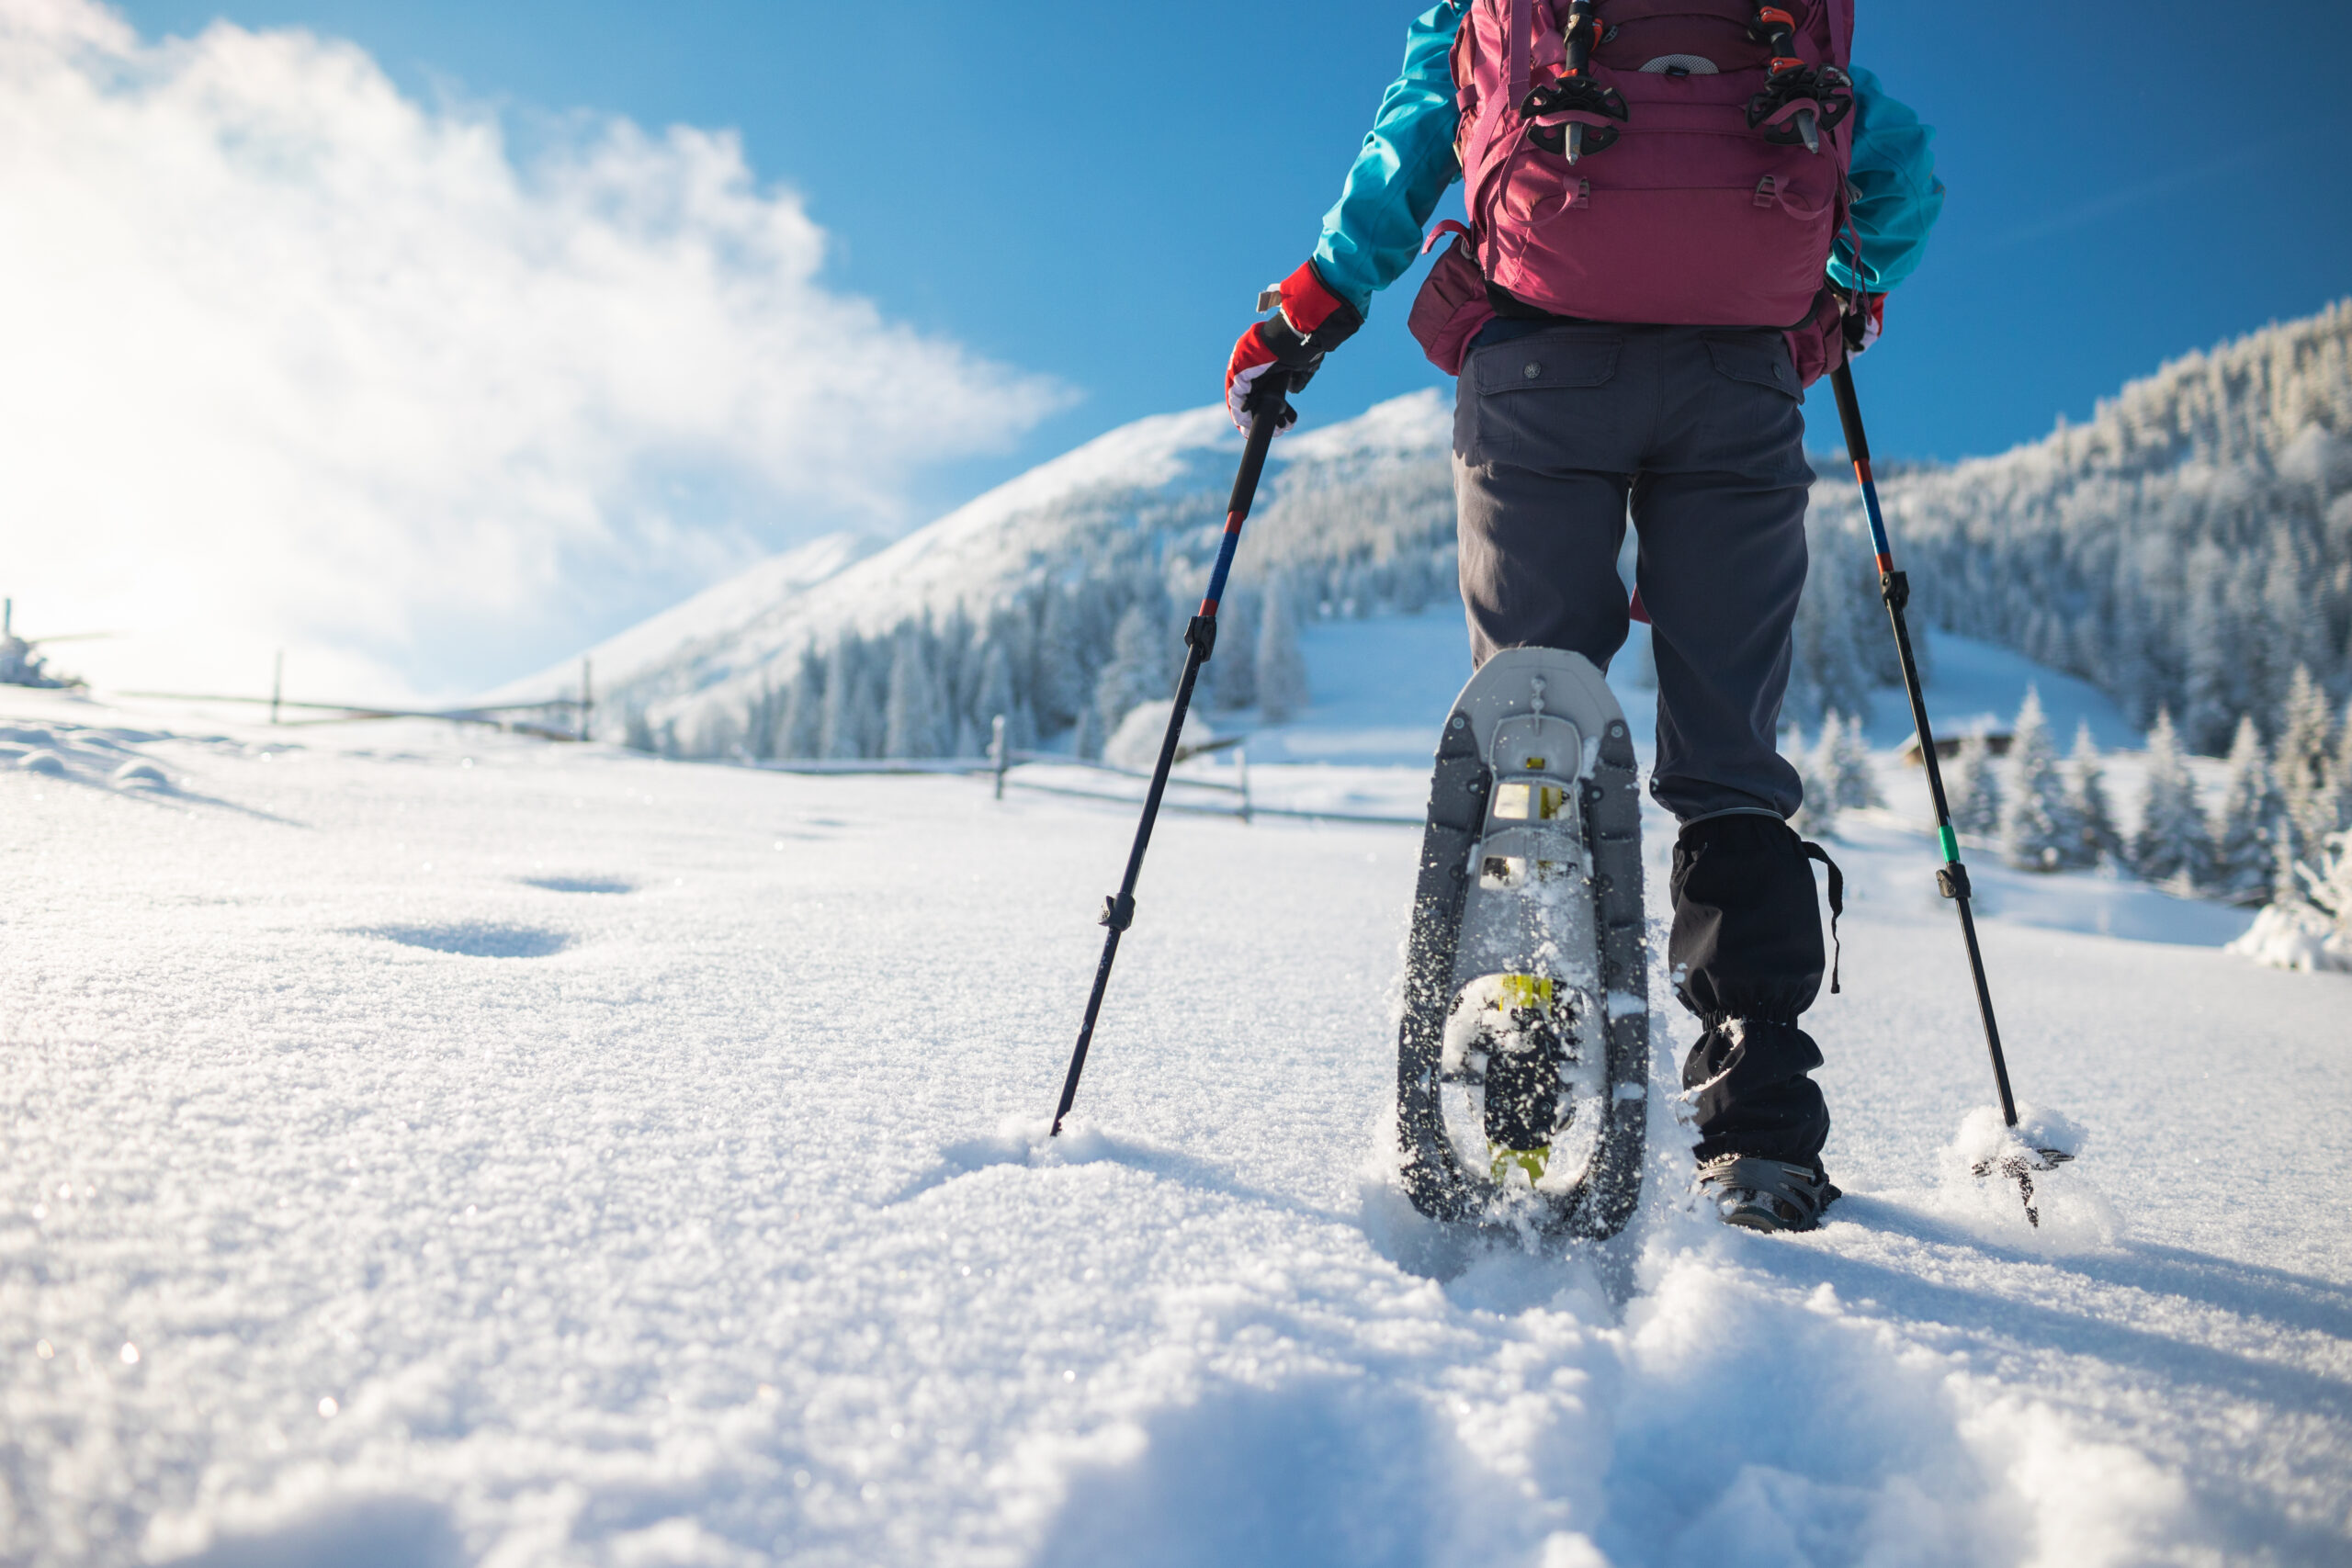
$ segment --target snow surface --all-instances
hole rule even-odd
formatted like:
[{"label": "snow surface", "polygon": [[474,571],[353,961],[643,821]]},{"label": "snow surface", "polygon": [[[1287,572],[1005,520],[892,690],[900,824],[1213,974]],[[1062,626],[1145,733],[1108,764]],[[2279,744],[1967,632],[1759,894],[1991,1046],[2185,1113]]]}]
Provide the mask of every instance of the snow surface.
[{"label": "snow surface", "polygon": [[[1826,1158],[1848,1196],[1811,1237],[1735,1233],[1686,1212],[1687,1142],[1670,1118],[1676,1057],[1695,1031],[1659,992],[1653,1162],[1637,1230],[1616,1248],[1555,1258],[1468,1246],[1414,1217],[1389,1179],[1394,1016],[1418,835],[1394,828],[1163,818],[1069,1135],[1042,1142],[1133,821],[1127,807],[989,792],[984,780],[786,776],[406,725],[295,729],[6,691],[0,739],[57,769],[0,768],[6,963],[0,970],[0,1559],[14,1563],[378,1564],[1598,1564],[2342,1562],[2352,1553],[2352,1070],[2346,978],[2248,966],[2195,922],[2034,917],[2094,877],[2017,877],[1986,864],[1984,939],[2018,1090],[2085,1129],[2083,1157],[2043,1182],[2044,1227],[1962,1169],[1990,1089],[1965,971],[1926,841],[1903,809],[1848,819],[1842,993],[1811,1013],[1837,1125]],[[1251,761],[1253,792],[1419,804],[1426,774],[1367,746],[1350,765]],[[1384,727],[1346,655],[1356,623],[1309,630],[1322,735]],[[1402,657],[1385,671],[1396,726],[1456,677]],[[1666,824],[1650,818],[1651,900],[1661,915]],[[1917,779],[1883,758],[1891,801]]]}]

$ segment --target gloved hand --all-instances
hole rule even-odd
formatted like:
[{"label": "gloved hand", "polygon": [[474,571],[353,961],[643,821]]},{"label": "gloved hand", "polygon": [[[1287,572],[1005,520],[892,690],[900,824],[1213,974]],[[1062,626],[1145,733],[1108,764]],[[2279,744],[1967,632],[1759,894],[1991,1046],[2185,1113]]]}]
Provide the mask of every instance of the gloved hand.
[{"label": "gloved hand", "polygon": [[[1304,389],[1318,367],[1325,354],[1362,327],[1362,314],[1329,289],[1309,260],[1280,285],[1277,313],[1245,329],[1235,345],[1225,378],[1226,403],[1236,426],[1247,435],[1252,421],[1246,403],[1260,378],[1277,366],[1288,378],[1287,392]],[[1285,405],[1278,429],[1286,429],[1295,422],[1295,412]]]},{"label": "gloved hand", "polygon": [[1882,335],[1883,310],[1887,296],[1883,292],[1861,295],[1860,310],[1849,310],[1842,321],[1849,355],[1858,355],[1866,351]]}]

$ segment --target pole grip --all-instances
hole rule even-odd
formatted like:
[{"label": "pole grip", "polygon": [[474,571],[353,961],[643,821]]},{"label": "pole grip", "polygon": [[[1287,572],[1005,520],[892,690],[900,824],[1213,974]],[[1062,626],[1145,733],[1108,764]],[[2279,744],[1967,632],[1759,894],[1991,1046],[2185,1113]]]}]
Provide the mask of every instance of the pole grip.
[{"label": "pole grip", "polygon": [[1229,500],[1228,515],[1247,516],[1252,505],[1271,445],[1287,411],[1288,372],[1276,366],[1261,374],[1244,402],[1252,419]]}]

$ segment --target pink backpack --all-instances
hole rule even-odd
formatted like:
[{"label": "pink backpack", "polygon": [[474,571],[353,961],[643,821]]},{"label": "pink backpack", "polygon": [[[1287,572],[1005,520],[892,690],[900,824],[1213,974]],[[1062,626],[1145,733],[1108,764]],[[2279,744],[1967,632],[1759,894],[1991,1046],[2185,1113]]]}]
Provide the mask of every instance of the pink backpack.
[{"label": "pink backpack", "polygon": [[[1486,319],[1485,280],[1545,312],[1610,322],[1781,327],[1809,340],[1817,329],[1831,241],[1846,221],[1851,96],[1847,82],[1853,0],[1476,0],[1458,30],[1452,61],[1461,112],[1457,139],[1472,228],[1430,273],[1411,324],[1433,360],[1453,373]],[[1796,343],[1801,370],[1819,374],[1820,344]]]}]

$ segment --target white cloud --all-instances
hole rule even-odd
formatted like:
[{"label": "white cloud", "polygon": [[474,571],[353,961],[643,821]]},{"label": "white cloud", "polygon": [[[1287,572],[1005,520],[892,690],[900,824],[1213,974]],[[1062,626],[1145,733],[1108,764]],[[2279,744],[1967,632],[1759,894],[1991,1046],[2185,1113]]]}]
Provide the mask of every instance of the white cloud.
[{"label": "white cloud", "polygon": [[827,239],[791,192],[760,189],[731,135],[611,123],[520,167],[492,115],[405,99],[361,50],[306,33],[214,26],[192,40],[152,43],[87,0],[0,0],[0,586],[17,596],[21,628],[121,627],[125,641],[75,645],[70,663],[117,681],[258,688],[274,646],[289,645],[289,682],[385,692],[473,690],[560,655],[762,553],[851,521],[893,527],[913,465],[1003,446],[1057,402],[1059,389],[898,325],[818,281]]}]

